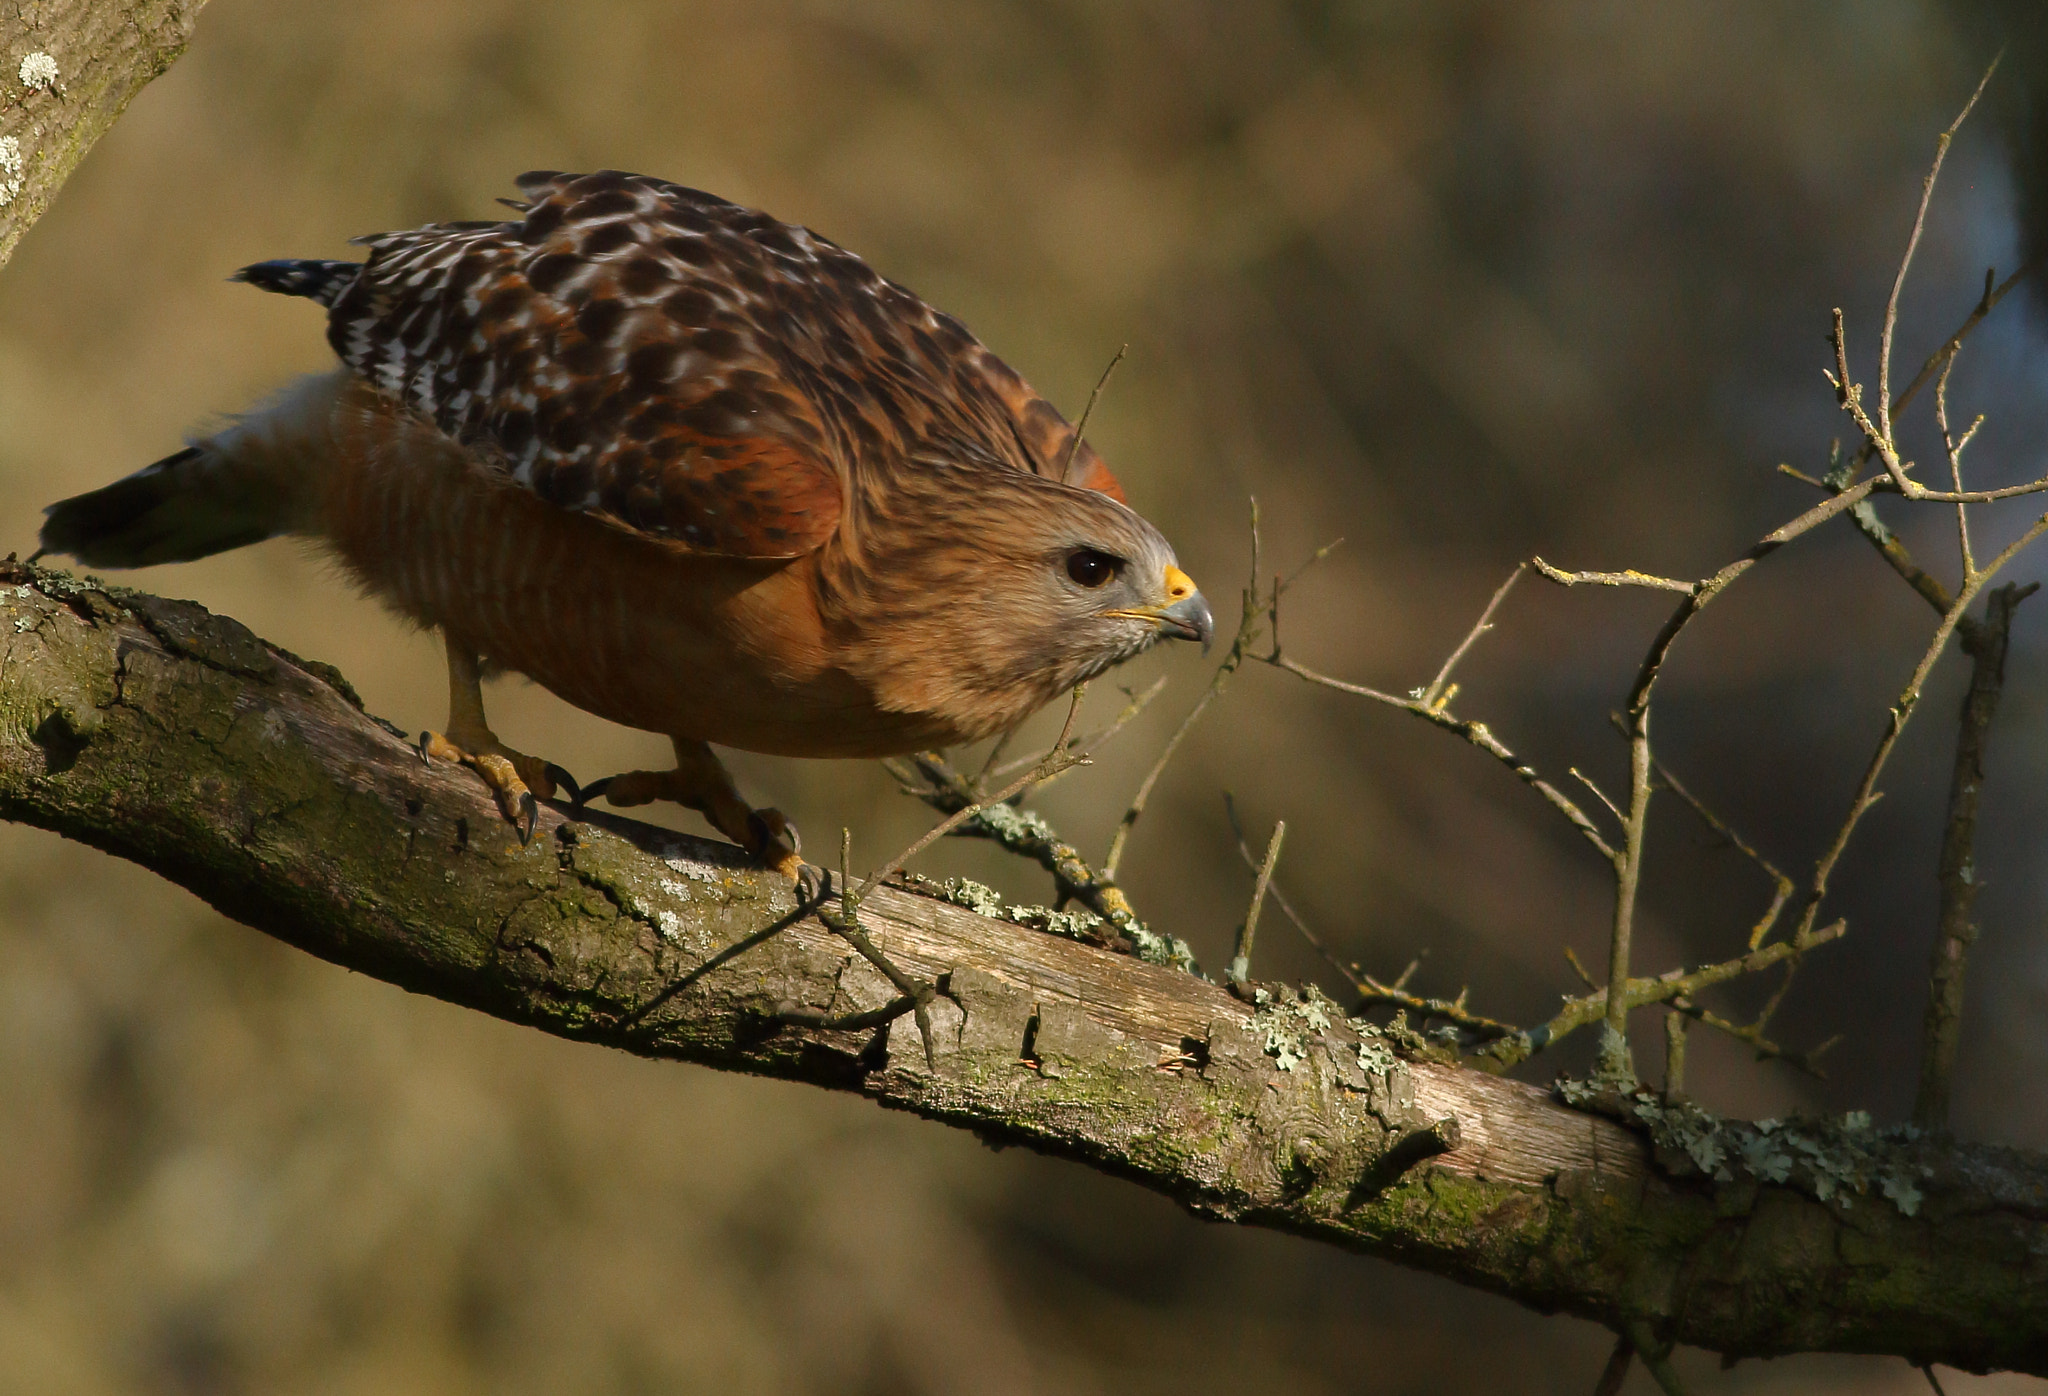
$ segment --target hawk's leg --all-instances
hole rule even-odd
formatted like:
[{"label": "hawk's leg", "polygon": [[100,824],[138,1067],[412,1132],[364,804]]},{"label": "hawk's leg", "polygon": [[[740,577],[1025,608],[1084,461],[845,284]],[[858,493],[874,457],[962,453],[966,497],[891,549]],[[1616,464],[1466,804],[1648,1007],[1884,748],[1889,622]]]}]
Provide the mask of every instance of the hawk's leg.
[{"label": "hawk's leg", "polygon": [[480,666],[477,651],[451,634],[446,637],[451,712],[444,732],[423,732],[419,744],[423,759],[439,758],[459,762],[477,772],[494,794],[502,814],[520,831],[522,844],[530,840],[538,819],[538,800],[552,798],[558,783],[575,792],[575,782],[558,766],[504,747],[488,726],[483,709]]},{"label": "hawk's leg", "polygon": [[777,809],[753,809],[740,794],[727,771],[705,742],[673,737],[677,768],[666,772],[632,771],[597,781],[585,790],[586,800],[602,793],[613,805],[632,806],[660,800],[673,801],[700,813],[721,833],[739,845],[763,865],[801,883],[802,867],[796,830]]}]

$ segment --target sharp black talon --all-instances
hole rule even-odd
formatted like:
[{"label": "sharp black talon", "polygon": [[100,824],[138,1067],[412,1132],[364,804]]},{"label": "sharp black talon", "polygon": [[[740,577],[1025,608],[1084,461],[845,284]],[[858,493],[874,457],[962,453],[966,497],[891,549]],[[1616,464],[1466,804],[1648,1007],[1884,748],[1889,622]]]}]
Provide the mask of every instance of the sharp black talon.
[{"label": "sharp black talon", "polygon": [[552,762],[547,762],[544,769],[547,776],[558,788],[565,788],[568,792],[569,801],[572,807],[579,808],[584,804],[585,798],[575,778],[561,766]]},{"label": "sharp black talon", "polygon": [[423,765],[431,766],[431,759],[428,753],[428,747],[433,734],[429,731],[422,731],[418,736],[415,746]]},{"label": "sharp black talon", "polygon": [[829,874],[824,870],[808,863],[800,863],[797,876],[797,892],[800,905],[822,904],[829,886]]},{"label": "sharp black talon", "polygon": [[520,799],[520,812],[524,819],[520,840],[522,846],[529,845],[537,827],[539,804],[530,790],[523,793]]},{"label": "sharp black talon", "polygon": [[616,777],[607,776],[580,788],[574,802],[579,809],[605,794]]}]

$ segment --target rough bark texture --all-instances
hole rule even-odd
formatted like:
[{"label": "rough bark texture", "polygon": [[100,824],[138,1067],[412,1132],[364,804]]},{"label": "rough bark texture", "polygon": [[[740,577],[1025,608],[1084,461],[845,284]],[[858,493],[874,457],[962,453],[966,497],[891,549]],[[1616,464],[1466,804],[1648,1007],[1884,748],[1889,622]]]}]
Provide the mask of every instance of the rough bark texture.
[{"label": "rough bark texture", "polygon": [[188,44],[203,0],[133,0],[129,3],[107,3],[103,0],[17,0],[0,21],[0,143],[0,180],[0,268],[5,266],[19,240],[44,211],[87,152],[143,86],[167,69]]},{"label": "rough bark texture", "polygon": [[575,1039],[866,1094],[881,1103],[1133,1177],[1211,1218],[1268,1225],[1411,1264],[1548,1308],[1741,1356],[1820,1350],[1888,1353],[1970,1369],[2048,1370],[2048,1159],[1929,1138],[1897,1147],[1912,1180],[1913,1216],[1877,1190],[1813,1185],[1822,1173],[1791,1168],[1784,1186],[1742,1172],[1718,1184],[1713,1150],[1571,1109],[1538,1088],[1434,1062],[1401,1059],[1314,1000],[1281,993],[1257,1013],[1211,984],[893,888],[877,890],[862,912],[872,936],[905,970],[941,978],[933,1068],[907,1018],[875,1032],[839,1033],[779,1025],[777,1012],[868,1010],[895,991],[772,878],[745,868],[734,850],[618,819],[545,811],[538,838],[523,847],[467,772],[423,764],[398,734],[362,712],[341,678],[191,604],[105,589],[8,562],[0,573],[0,816],[52,829],[155,869],[236,918],[319,956],[412,989]]},{"label": "rough bark texture", "polygon": [[1923,1058],[1914,1114],[1916,1122],[1928,1128],[1946,1128],[1950,1107],[1951,1083],[1959,1041],[1968,954],[1979,933],[1972,916],[1980,884],[1975,872],[1974,852],[1979,800],[1986,776],[1986,753],[1990,730],[2002,696],[2012,620],[2017,607],[2035,588],[2008,584],[1989,593],[1984,618],[1962,632],[1962,649],[1973,658],[1971,680],[1964,701],[1937,875],[1941,896],[1936,938],[1930,963],[1928,1004],[1923,1027]]}]

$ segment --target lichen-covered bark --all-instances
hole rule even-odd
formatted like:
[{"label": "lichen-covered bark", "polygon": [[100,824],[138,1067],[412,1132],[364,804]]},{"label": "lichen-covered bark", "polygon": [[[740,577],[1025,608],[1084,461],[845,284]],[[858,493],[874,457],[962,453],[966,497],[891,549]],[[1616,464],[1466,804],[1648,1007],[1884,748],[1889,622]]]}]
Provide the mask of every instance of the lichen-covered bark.
[{"label": "lichen-covered bark", "polygon": [[[929,1067],[909,1019],[860,1034],[788,1027],[775,1016],[793,1009],[843,1014],[886,1003],[894,989],[770,878],[744,867],[734,850],[610,817],[545,811],[536,840],[524,848],[465,771],[423,764],[398,735],[361,712],[340,678],[190,604],[103,589],[9,563],[0,569],[0,812],[152,867],[240,920],[339,964],[508,1019],[639,1053],[809,1081],[1128,1175],[1210,1217],[1266,1225],[1403,1261],[1516,1299],[1740,1356],[1816,1350],[1880,1352],[1971,1369],[2048,1370],[2048,1159],[1933,1140],[1884,1145],[1883,1161],[1912,1215],[1810,1138],[1778,1157],[1771,1137],[1665,1122],[1653,1137],[1495,1076],[1399,1057],[1316,999],[1277,994],[1257,1011],[1203,981],[885,887],[862,910],[871,936],[899,966],[939,979],[935,1062]],[[1717,1167],[1718,1150],[1752,1147],[1751,1170]]]},{"label": "lichen-covered bark", "polygon": [[188,44],[202,0],[14,0],[0,17],[0,162],[0,268],[5,266],[21,237],[46,210],[62,184],[139,90],[169,67]]}]

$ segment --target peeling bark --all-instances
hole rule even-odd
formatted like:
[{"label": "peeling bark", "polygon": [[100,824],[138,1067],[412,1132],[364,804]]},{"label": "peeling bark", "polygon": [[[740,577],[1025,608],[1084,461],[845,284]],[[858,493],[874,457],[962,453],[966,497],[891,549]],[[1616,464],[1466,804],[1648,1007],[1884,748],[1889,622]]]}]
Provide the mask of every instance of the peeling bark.
[{"label": "peeling bark", "polygon": [[1817,1350],[1885,1353],[1972,1370],[2048,1368],[2048,1158],[1927,1137],[1908,1149],[1921,1196],[1912,1217],[1881,1195],[1708,1178],[1679,1153],[1529,1085],[1429,1061],[1400,1059],[1315,1002],[1282,997],[1257,1015],[1222,990],[1186,975],[987,918],[900,888],[878,888],[862,910],[871,936],[905,970],[938,978],[936,1066],[928,1067],[909,1019],[863,1033],[800,1029],[774,1021],[789,1010],[854,1013],[889,1001],[893,987],[733,849],[617,818],[545,809],[537,838],[523,848],[466,771],[423,764],[397,732],[364,713],[341,677],[196,606],[0,564],[0,816],[57,831],[158,871],[237,919],[319,956],[410,989],[578,1040],[833,1088],[1133,1178],[1209,1218],[1268,1226],[1394,1259],[1529,1303],[1741,1357]]},{"label": "peeling bark", "polygon": [[99,0],[14,0],[0,26],[0,170],[0,267],[5,267],[22,235],[37,221],[92,145],[108,130],[137,92],[167,69],[186,47],[203,0],[137,0],[112,4]]}]

